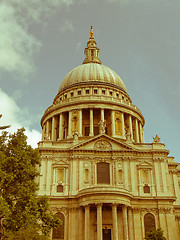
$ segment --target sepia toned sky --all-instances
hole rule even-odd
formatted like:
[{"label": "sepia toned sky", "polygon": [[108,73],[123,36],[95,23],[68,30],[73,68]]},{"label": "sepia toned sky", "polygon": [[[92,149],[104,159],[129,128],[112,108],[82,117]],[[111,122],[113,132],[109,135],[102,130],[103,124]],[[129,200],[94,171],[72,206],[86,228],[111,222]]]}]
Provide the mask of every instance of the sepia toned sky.
[{"label": "sepia toned sky", "polygon": [[40,139],[41,133],[40,120],[47,107],[51,105],[62,81],[68,72],[82,63],[84,59],[84,49],[89,36],[90,26],[93,25],[95,38],[100,49],[100,59],[102,63],[115,71],[122,79],[133,102],[141,111],[145,119],[145,142],[151,142],[157,133],[170,152],[170,156],[174,156],[176,161],[180,163],[180,23],[180,0],[175,0],[56,0],[0,0],[0,113],[4,115],[0,120],[0,125],[11,124],[9,131],[13,132],[24,125],[29,142],[34,148]]}]

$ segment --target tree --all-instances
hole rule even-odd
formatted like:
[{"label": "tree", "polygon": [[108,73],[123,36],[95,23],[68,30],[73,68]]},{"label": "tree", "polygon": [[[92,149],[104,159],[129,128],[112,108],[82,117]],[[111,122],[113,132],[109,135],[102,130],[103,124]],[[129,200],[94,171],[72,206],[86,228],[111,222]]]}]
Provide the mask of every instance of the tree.
[{"label": "tree", "polygon": [[24,133],[25,129],[23,128],[13,134],[9,134],[4,131],[0,137],[0,188],[1,192],[0,205],[0,216],[4,218],[3,224],[5,231],[6,235],[13,233],[14,234],[20,232],[25,231],[25,229],[36,229],[37,232],[41,232],[45,235],[48,235],[51,229],[57,226],[57,225],[61,221],[49,211],[49,203],[47,197],[38,197],[37,194],[38,187],[37,180],[38,175],[39,177],[38,167],[40,164],[40,159],[39,154],[37,149],[33,149],[30,145],[27,145],[27,138]]},{"label": "tree", "polygon": [[145,240],[166,240],[165,236],[164,238],[163,230],[160,228],[159,229],[155,230],[157,229],[153,229],[146,233],[146,235]]}]

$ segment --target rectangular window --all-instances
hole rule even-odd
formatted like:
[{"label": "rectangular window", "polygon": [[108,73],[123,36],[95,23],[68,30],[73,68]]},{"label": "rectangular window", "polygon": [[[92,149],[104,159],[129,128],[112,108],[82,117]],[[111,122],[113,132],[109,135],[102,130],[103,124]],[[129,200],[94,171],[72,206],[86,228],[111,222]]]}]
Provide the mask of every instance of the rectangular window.
[{"label": "rectangular window", "polygon": [[94,89],[94,94],[97,94],[97,89]]},{"label": "rectangular window", "polygon": [[105,90],[102,90],[102,94],[105,95]]},{"label": "rectangular window", "polygon": [[78,95],[81,95],[81,91],[78,91]]},{"label": "rectangular window", "polygon": [[100,162],[98,163],[97,164],[97,184],[110,184],[110,174],[109,163],[104,162]]},{"label": "rectangular window", "polygon": [[57,192],[63,192],[63,185],[59,184],[58,186],[57,184]]},{"label": "rectangular window", "polygon": [[75,96],[74,95],[73,91],[72,93],[71,91],[71,97]]},{"label": "rectangular window", "polygon": [[89,94],[89,89],[87,89],[86,92],[86,94]]}]

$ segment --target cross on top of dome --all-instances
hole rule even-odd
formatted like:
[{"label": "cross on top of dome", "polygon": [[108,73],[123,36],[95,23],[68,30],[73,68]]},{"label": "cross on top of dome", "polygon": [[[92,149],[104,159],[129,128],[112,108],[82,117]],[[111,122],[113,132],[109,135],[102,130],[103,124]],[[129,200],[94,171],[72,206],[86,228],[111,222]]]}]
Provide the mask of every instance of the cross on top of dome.
[{"label": "cross on top of dome", "polygon": [[93,26],[91,26],[90,35],[89,39],[87,43],[87,47],[86,47],[84,52],[85,54],[85,59],[83,63],[83,64],[90,63],[96,63],[101,64],[101,61],[99,59],[99,48],[97,48],[96,41],[94,38]]}]

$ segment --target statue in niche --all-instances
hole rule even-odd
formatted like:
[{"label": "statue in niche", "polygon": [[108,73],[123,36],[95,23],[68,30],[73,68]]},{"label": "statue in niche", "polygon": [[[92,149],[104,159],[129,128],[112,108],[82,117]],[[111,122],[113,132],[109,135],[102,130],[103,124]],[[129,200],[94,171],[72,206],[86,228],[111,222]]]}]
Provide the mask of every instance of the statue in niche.
[{"label": "statue in niche", "polygon": [[104,134],[105,133],[106,125],[106,120],[104,121],[101,120],[98,124],[99,126],[99,132],[100,134]]}]

